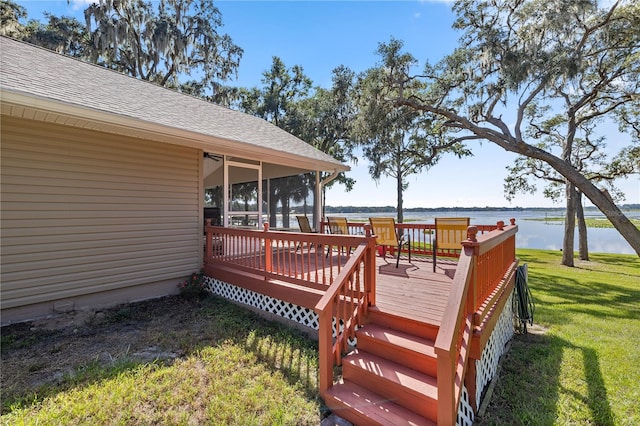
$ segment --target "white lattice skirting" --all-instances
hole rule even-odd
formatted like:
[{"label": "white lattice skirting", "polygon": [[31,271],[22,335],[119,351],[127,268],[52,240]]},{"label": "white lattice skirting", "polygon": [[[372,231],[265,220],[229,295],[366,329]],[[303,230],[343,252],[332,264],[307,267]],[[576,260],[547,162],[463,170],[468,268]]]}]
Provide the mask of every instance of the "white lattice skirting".
[{"label": "white lattice skirting", "polygon": [[[251,290],[244,289],[210,277],[205,277],[205,289],[210,292],[232,301],[250,306],[255,308],[281,317],[317,331],[319,328],[319,319],[317,314],[313,310],[251,291]],[[333,318],[332,326],[334,338],[337,334],[336,318]],[[358,341],[355,338],[347,340],[349,345],[354,346]],[[344,327],[341,321],[338,329],[342,331]]]},{"label": "white lattice skirting", "polygon": [[514,334],[513,314],[512,301],[513,303],[514,292],[512,291],[508,299],[492,333],[482,353],[480,360],[476,362],[476,400],[479,406],[482,402],[481,398],[485,389],[495,376],[500,358],[505,352],[507,343],[510,341]]},{"label": "white lattice skirting", "polygon": [[[492,333],[481,355],[481,359],[476,362],[476,399],[478,407],[482,402],[483,392],[496,374],[499,361],[514,333],[512,301],[513,303],[514,292],[512,291],[507,301]],[[464,386],[459,405],[456,424],[460,426],[472,426],[475,418],[474,412],[470,404],[467,388]]]},{"label": "white lattice skirting", "polygon": [[463,386],[462,392],[459,403],[458,413],[456,419],[456,426],[472,426],[475,418],[474,411],[470,403],[468,393],[466,386]]},{"label": "white lattice skirting", "polygon": [[290,303],[238,287],[210,277],[206,277],[205,284],[205,288],[212,293],[232,301],[248,305],[266,312],[277,315],[305,326],[318,331],[319,325],[318,315],[310,309],[301,307],[297,305]]}]

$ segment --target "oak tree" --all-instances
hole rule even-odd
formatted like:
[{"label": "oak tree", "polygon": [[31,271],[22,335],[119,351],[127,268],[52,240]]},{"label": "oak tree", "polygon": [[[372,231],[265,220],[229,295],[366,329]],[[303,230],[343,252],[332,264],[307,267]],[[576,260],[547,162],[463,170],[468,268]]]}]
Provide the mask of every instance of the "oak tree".
[{"label": "oak tree", "polygon": [[[427,64],[423,73],[417,77],[395,69],[387,73],[387,84],[398,92],[396,103],[398,107],[410,107],[427,114],[445,118],[445,125],[459,142],[490,141],[511,152],[546,163],[564,179],[568,213],[565,233],[572,233],[576,188],[598,207],[636,252],[640,256],[640,232],[622,212],[611,197],[575,167],[572,155],[580,128],[605,119],[620,120],[622,130],[636,129],[640,98],[640,4],[632,1],[617,1],[607,7],[599,7],[595,0],[458,0],[453,8],[458,17],[453,27],[463,31],[460,46],[436,65]],[[543,120],[549,120],[552,116],[563,117],[562,146],[540,147],[537,138],[532,135]],[[566,237],[563,249],[563,265],[573,265],[573,247]],[[429,90],[419,93],[403,89],[417,79],[428,83]],[[636,148],[637,138],[629,142],[629,149]]]},{"label": "oak tree", "polygon": [[[358,110],[355,104],[354,93],[355,73],[345,66],[338,66],[332,72],[332,84],[330,88],[315,87],[311,96],[301,99],[294,103],[288,112],[286,123],[287,130],[298,137],[321,151],[330,155],[344,163],[352,162],[357,163],[358,158],[354,154],[354,147],[353,132]],[[343,184],[347,192],[353,188],[355,181],[344,173],[340,173],[336,176],[332,176],[327,173],[321,173],[320,180],[332,179],[323,186],[323,190],[335,184]],[[314,181],[309,181],[308,186],[315,189]],[[319,194],[314,194],[314,200],[320,201]],[[324,192],[321,197],[324,201]]]},{"label": "oak tree", "polygon": [[[287,119],[296,102],[307,97],[312,86],[312,81],[306,76],[302,67],[298,65],[288,68],[280,57],[274,56],[270,68],[263,73],[262,87],[255,87],[247,89],[240,89],[240,95],[235,107],[246,113],[258,116],[289,132]],[[296,200],[301,199],[306,192],[307,180],[304,176],[293,176],[271,180],[269,187],[269,196],[270,226],[276,226],[276,214],[278,202],[281,203],[283,227],[289,227],[290,217],[290,202],[292,198]]]},{"label": "oak tree", "polygon": [[224,84],[236,74],[243,50],[233,42],[230,36],[219,31],[223,25],[221,13],[211,0],[161,0],[156,2],[107,0],[100,0],[85,9],[86,28],[90,35],[88,58],[93,62],[140,79],[151,81],[165,87],[181,88],[181,79],[190,76],[197,79],[186,82],[185,91],[203,97],[207,96],[215,102],[227,100],[228,91]]},{"label": "oak tree", "polygon": [[[387,75],[401,74],[406,76],[417,61],[412,55],[402,52],[403,42],[393,38],[387,43],[380,43],[377,50],[380,60],[378,66],[370,69],[360,75],[358,81],[358,107],[359,111],[356,132],[358,142],[362,147],[364,156],[370,161],[369,173],[377,182],[383,175],[396,180],[396,195],[397,221],[403,223],[403,193],[408,187],[407,178],[435,165],[444,153],[451,152],[459,157],[471,153],[459,142],[447,137],[440,131],[442,123],[436,118],[422,114],[415,109],[408,106],[395,107],[393,99],[400,94],[385,85]],[[426,90],[426,85],[416,79],[402,86],[403,94],[420,93]]]}]

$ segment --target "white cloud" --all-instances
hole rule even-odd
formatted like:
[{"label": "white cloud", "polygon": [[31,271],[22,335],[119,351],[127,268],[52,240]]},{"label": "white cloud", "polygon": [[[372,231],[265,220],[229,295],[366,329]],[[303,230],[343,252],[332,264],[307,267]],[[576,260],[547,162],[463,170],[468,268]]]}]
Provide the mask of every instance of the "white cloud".
[{"label": "white cloud", "polygon": [[93,3],[97,1],[95,0],[71,0],[70,3],[72,10],[77,11],[75,10],[80,10],[84,9]]}]

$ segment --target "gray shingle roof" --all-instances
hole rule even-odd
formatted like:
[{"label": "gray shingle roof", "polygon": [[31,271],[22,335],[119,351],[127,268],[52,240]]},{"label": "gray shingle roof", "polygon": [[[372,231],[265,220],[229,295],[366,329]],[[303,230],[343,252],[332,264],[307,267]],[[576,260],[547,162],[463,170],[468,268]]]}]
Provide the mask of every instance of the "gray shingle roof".
[{"label": "gray shingle roof", "polygon": [[208,137],[213,137],[246,144],[272,150],[303,157],[310,160],[333,164],[339,170],[349,169],[332,157],[318,150],[296,137],[262,119],[229,109],[94,65],[5,37],[0,37],[0,85],[3,90],[126,117],[152,124],[193,132]]}]

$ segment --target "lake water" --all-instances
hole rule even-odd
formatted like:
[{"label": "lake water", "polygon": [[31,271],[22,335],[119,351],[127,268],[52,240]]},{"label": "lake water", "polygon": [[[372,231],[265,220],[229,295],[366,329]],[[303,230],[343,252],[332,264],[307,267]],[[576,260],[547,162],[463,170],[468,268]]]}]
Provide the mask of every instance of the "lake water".
[{"label": "lake water", "polygon": [[[405,222],[434,223],[434,217],[452,217],[459,216],[471,218],[471,224],[493,224],[502,219],[507,225],[510,218],[515,218],[519,228],[516,237],[516,247],[521,248],[527,248],[561,250],[564,230],[564,223],[560,221],[548,222],[529,219],[538,219],[563,217],[563,213],[556,210],[524,210],[516,211],[462,211],[458,212],[448,211],[406,212],[404,216]],[[588,243],[590,252],[634,254],[633,250],[615,228],[588,228]],[[387,216],[396,215],[392,213],[373,213],[369,214],[357,213],[350,214],[333,214],[347,217],[352,220],[363,220],[370,216]],[[589,211],[584,213],[588,217],[605,217],[597,212]],[[640,218],[640,211],[635,211],[630,213],[626,213],[629,218]],[[578,236],[576,228],[575,249],[577,251]]]}]

